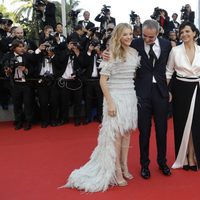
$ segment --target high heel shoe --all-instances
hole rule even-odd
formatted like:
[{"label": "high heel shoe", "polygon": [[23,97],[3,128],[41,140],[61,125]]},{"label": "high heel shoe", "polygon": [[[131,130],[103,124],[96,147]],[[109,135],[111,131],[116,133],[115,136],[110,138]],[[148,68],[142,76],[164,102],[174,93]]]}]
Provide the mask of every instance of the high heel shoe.
[{"label": "high heel shoe", "polygon": [[128,172],[122,172],[124,177],[125,178],[129,180],[133,179],[134,178],[132,174],[127,171]]},{"label": "high heel shoe", "polygon": [[127,167],[121,166],[122,170],[123,177],[129,180],[133,179],[134,178],[133,175],[129,172]]},{"label": "high heel shoe", "polygon": [[122,180],[120,181],[116,180],[116,185],[121,187],[129,185],[128,184],[126,180]]}]

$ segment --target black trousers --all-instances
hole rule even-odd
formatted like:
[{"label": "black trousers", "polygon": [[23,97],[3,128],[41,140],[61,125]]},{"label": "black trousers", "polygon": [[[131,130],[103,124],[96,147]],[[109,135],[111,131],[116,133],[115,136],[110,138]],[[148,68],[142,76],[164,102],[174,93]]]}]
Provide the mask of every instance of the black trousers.
[{"label": "black trousers", "polygon": [[167,125],[168,103],[168,98],[163,98],[160,93],[156,83],[152,83],[152,89],[150,97],[145,99],[138,97],[138,126],[140,134],[139,138],[140,150],[140,162],[143,167],[148,166],[150,162],[149,155],[149,147],[151,131],[152,123],[152,118],[154,119],[156,136],[157,152],[157,162],[160,166],[165,164],[166,162],[166,141]]},{"label": "black trousers", "polygon": [[72,104],[74,106],[73,113],[74,119],[76,120],[80,120],[81,111],[82,93],[82,87],[80,84],[79,80],[66,80],[65,83],[61,89],[61,119],[64,121],[68,121],[69,119],[69,110]]},{"label": "black trousers", "polygon": [[3,106],[1,107],[8,106],[10,99],[10,80],[0,80],[0,95],[1,93],[0,98],[0,104]]},{"label": "black trousers", "polygon": [[37,88],[37,92],[39,101],[40,109],[40,113],[41,123],[43,123],[56,122],[58,117],[58,108],[59,104],[58,101],[57,92],[58,88],[56,87],[56,83],[52,83],[51,85],[43,84],[38,84]]},{"label": "black trousers", "polygon": [[[102,117],[102,112],[103,98],[103,94],[99,83],[99,79],[90,79],[85,81],[84,95],[85,99],[85,117],[89,119],[91,119],[92,115],[92,110],[94,103],[96,106],[97,110],[96,117],[99,119],[103,118]],[[95,99],[95,103],[94,101]]]},{"label": "black trousers", "polygon": [[20,82],[15,82],[13,87],[12,90],[12,96],[14,109],[14,113],[15,121],[18,122],[23,122],[24,118],[27,122],[31,123],[32,122],[33,112],[33,91],[32,87],[28,83]]}]

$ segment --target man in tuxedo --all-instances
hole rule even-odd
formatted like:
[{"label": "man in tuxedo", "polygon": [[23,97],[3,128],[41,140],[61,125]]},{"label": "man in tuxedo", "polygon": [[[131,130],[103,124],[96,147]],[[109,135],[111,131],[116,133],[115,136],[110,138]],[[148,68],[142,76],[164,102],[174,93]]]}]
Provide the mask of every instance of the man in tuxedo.
[{"label": "man in tuxedo", "polygon": [[82,25],[82,26],[84,29],[84,31],[88,32],[86,31],[92,28],[96,26],[95,25],[94,23],[90,21],[90,15],[89,11],[84,11],[83,15],[84,19],[85,20],[82,20],[78,21],[78,24]]},{"label": "man in tuxedo", "polygon": [[34,59],[32,55],[27,53],[26,52],[25,44],[21,40],[15,39],[17,40],[13,40],[12,45],[11,51],[2,58],[2,63],[4,68],[4,72],[6,76],[10,78],[11,82],[12,90],[12,97],[14,110],[15,124],[15,130],[21,129],[23,125],[24,126],[24,130],[28,130],[31,129],[32,120],[32,116],[33,110],[32,111],[33,103],[33,92],[31,83],[27,81],[27,78],[31,78],[33,74],[34,70]]},{"label": "man in tuxedo", "polygon": [[157,155],[157,162],[162,173],[167,176],[171,174],[170,170],[166,163],[166,144],[167,122],[168,106],[169,96],[165,74],[166,66],[169,53],[171,49],[171,43],[164,39],[157,37],[159,33],[159,25],[157,21],[153,20],[147,20],[143,23],[142,30],[143,37],[133,40],[131,46],[136,49],[141,57],[141,66],[137,69],[136,73],[135,84],[136,93],[138,98],[138,126],[140,134],[139,138],[140,150],[141,176],[145,179],[149,179],[151,175],[148,167],[150,163],[149,154],[149,147],[151,130],[152,122],[152,118],[154,118],[155,128],[156,133]]},{"label": "man in tuxedo", "polygon": [[178,15],[177,13],[173,13],[172,15],[172,19],[168,24],[168,32],[173,31],[179,32],[178,31],[180,25],[177,21]]}]

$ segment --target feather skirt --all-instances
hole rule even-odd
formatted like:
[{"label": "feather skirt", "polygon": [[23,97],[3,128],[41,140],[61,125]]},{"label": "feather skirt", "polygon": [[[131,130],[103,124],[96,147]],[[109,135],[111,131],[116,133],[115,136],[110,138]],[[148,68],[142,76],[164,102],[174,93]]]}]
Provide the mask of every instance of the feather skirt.
[{"label": "feather skirt", "polygon": [[110,117],[108,114],[107,104],[104,98],[103,111],[103,120],[99,130],[98,143],[91,156],[89,161],[79,169],[75,169],[70,175],[67,182],[63,187],[72,188],[76,188],[80,190],[84,190],[86,192],[95,192],[104,191],[108,189],[109,185],[115,185],[115,162],[116,158],[115,145],[115,139],[118,134],[123,135],[137,128],[137,101],[135,92],[133,88],[129,89],[126,89],[122,91],[112,90],[110,92],[114,102],[117,109],[117,113],[116,117]]}]

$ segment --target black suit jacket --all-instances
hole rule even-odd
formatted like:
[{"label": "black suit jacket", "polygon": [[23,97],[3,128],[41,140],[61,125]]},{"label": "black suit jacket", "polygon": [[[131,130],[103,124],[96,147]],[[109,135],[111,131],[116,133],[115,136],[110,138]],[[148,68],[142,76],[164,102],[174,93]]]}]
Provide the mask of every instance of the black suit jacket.
[{"label": "black suit jacket", "polygon": [[45,19],[44,26],[47,25],[51,25],[55,30],[56,22],[56,18],[55,11],[56,13],[56,8],[54,3],[48,2],[46,6],[46,9],[44,15],[45,15]]},{"label": "black suit jacket", "polygon": [[166,71],[166,66],[168,58],[171,48],[171,43],[167,40],[160,38],[158,38],[161,50],[160,56],[159,59],[155,62],[155,66],[153,68],[151,65],[147,55],[144,48],[144,41],[141,37],[137,39],[133,40],[131,46],[136,49],[141,57],[140,67],[138,68],[136,72],[135,85],[136,92],[138,97],[144,98],[148,98],[150,96],[151,92],[153,76],[154,76],[158,86],[160,92],[162,97],[168,97],[168,91],[166,77],[165,73]]},{"label": "black suit jacket", "polygon": [[181,25],[177,22],[176,22],[178,26],[177,29],[175,26],[173,21],[170,21],[168,24],[168,32],[173,31],[176,29],[176,31],[179,27]]},{"label": "black suit jacket", "polygon": [[[92,28],[93,27],[95,27],[95,24],[90,21],[87,23],[87,26],[85,28],[88,30]],[[78,20],[78,24],[83,25],[84,20],[80,20],[79,22]]]}]

